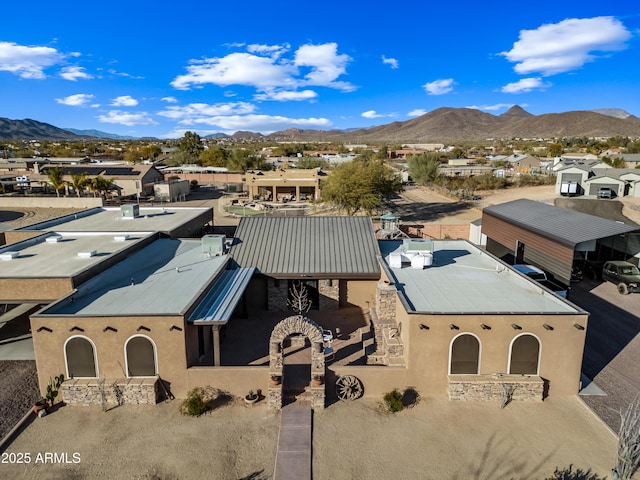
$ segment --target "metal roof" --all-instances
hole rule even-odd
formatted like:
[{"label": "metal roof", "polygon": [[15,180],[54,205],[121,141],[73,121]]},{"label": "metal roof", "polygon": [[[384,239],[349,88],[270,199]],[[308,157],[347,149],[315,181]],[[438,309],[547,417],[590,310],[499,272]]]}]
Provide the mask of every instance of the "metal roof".
[{"label": "metal roof", "polygon": [[233,270],[226,270],[222,274],[210,288],[206,295],[187,319],[190,322],[197,324],[210,324],[215,323],[222,324],[226,324],[231,317],[250,281],[255,269],[251,268],[241,268]]},{"label": "metal roof", "polygon": [[640,228],[634,225],[606,219],[599,217],[526,199],[517,200],[484,208],[483,213],[505,221],[536,234],[553,240],[565,246],[573,247],[580,243],[632,232],[639,232]]},{"label": "metal roof", "polygon": [[344,278],[378,278],[380,274],[380,267],[377,261],[379,250],[376,240],[372,221],[370,217],[245,217],[240,221],[230,253],[240,267],[254,267],[262,273],[277,277],[308,276],[319,278],[337,277]]}]

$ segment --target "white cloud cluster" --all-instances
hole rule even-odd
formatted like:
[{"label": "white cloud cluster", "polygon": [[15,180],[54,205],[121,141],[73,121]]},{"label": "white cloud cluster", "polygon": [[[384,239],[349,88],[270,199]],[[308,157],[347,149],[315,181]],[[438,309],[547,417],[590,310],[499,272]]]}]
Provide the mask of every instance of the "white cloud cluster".
[{"label": "white cloud cluster", "polygon": [[122,107],[131,107],[136,106],[138,105],[138,101],[130,96],[119,96],[115,98],[114,98],[111,104],[110,103],[111,106]]},{"label": "white cloud cluster", "polygon": [[80,107],[87,106],[91,102],[95,95],[89,94],[75,94],[66,97],[60,98],[55,99],[56,102],[63,105]]},{"label": "white cloud cluster", "polygon": [[125,125],[126,126],[155,126],[159,124],[151,118],[147,112],[132,113],[116,110],[111,110],[105,115],[100,115],[97,117],[100,122],[104,123]]},{"label": "white cloud cluster", "polygon": [[85,72],[85,70],[83,67],[73,66],[68,67],[63,67],[59,75],[63,78],[70,81],[76,81],[79,79],[91,79],[95,77]]},{"label": "white cloud cluster", "polygon": [[200,103],[194,103],[183,106],[169,106],[164,110],[158,113],[158,115],[170,119],[177,120],[182,124],[205,123],[207,118],[229,115],[245,115],[255,112],[255,106],[247,102],[229,102],[227,103],[210,104]]},{"label": "white cloud cluster", "polygon": [[446,79],[439,79],[425,84],[423,87],[429,95],[442,95],[448,93],[452,91],[455,83],[453,78]]},{"label": "white cloud cluster", "polygon": [[383,64],[385,64],[389,65],[392,69],[396,69],[399,68],[399,64],[397,59],[393,58],[388,58],[384,55],[382,55],[382,60]]},{"label": "white cloud cluster", "polygon": [[414,109],[407,114],[407,116],[412,117],[418,117],[423,115],[427,113],[427,110],[423,109]]},{"label": "white cloud cluster", "polygon": [[549,82],[544,81],[539,77],[535,77],[533,78],[525,78],[520,80],[516,82],[510,83],[502,87],[501,90],[502,93],[513,93],[511,94],[524,93],[529,92],[535,90],[543,90],[550,87],[552,84]]},{"label": "white cloud cluster", "polygon": [[522,30],[518,39],[511,50],[499,53],[510,61],[516,63],[514,69],[516,73],[524,75],[538,73],[547,76],[569,71],[582,67],[586,63],[592,61],[596,58],[595,52],[612,52],[621,50],[625,48],[625,42],[631,38],[631,34],[619,20],[609,16],[580,19],[576,18],[567,19],[555,24],[545,24],[533,30]]},{"label": "white cloud cluster", "polygon": [[[179,75],[170,83],[174,88],[184,90],[208,84],[223,86],[237,85],[256,88],[258,100],[301,100],[315,98],[316,94],[307,88],[321,86],[350,92],[356,88],[351,84],[337,79],[346,72],[346,68],[351,59],[347,54],[338,54],[336,42],[317,45],[307,44],[300,47],[287,57],[290,45],[249,45],[246,52],[234,52],[222,57],[208,58],[201,60],[192,60],[185,75]],[[306,86],[307,90],[298,91]]]},{"label": "white cloud cluster", "polygon": [[365,118],[372,119],[384,117],[385,115],[377,113],[375,110],[370,110],[362,113],[361,114],[362,117]]},{"label": "white cloud cluster", "polygon": [[46,77],[44,70],[59,63],[64,59],[64,55],[55,49],[50,47],[36,46],[27,46],[19,45],[13,42],[0,42],[0,71],[5,71],[13,73],[25,79],[41,79]]}]

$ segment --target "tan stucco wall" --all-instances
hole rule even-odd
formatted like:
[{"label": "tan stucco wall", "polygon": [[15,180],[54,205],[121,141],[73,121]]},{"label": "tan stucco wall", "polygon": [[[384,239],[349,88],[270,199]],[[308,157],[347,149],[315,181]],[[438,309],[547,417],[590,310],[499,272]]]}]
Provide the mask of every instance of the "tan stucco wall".
[{"label": "tan stucco wall", "polygon": [[351,305],[360,307],[363,311],[368,312],[370,307],[375,305],[375,290],[377,282],[376,280],[350,280],[346,282],[346,301],[347,305],[340,305],[343,306],[351,306]]},{"label": "tan stucco wall", "polygon": [[22,278],[0,278],[0,301],[15,302],[21,301],[47,303],[54,301],[71,292],[74,288],[73,282],[71,278],[50,278],[44,279]]},{"label": "tan stucco wall", "polygon": [[[408,385],[416,386],[424,395],[446,395],[448,384],[449,358],[450,345],[454,338],[463,333],[473,333],[480,341],[480,374],[507,373],[511,341],[521,334],[533,334],[540,340],[540,353],[539,375],[549,383],[549,395],[576,395],[579,389],[580,375],[586,330],[578,330],[573,324],[578,323],[586,328],[588,314],[560,315],[408,315],[398,301],[397,322],[402,325],[401,332],[405,346]],[[554,330],[547,330],[543,326],[546,322]],[[513,329],[512,323],[519,325],[521,330]],[[418,328],[421,323],[429,329]],[[492,328],[485,330],[481,323]],[[459,329],[451,329],[450,324],[455,325]]]},{"label": "tan stucco wall", "polygon": [[[36,316],[30,317],[40,390],[44,393],[50,377],[66,372],[64,345],[67,339],[78,335],[88,337],[95,345],[99,375],[109,381],[125,377],[125,342],[133,335],[144,335],[152,339],[156,346],[158,374],[171,385],[171,391],[184,392],[188,389],[188,381],[186,375],[186,359],[184,335],[183,331],[170,329],[173,324],[184,329],[182,317],[126,317],[108,318],[104,317],[88,318],[79,317],[73,318],[44,318]],[[148,327],[151,331],[137,330],[140,325]],[[82,328],[85,332],[69,330],[75,326]],[[53,331],[37,330],[43,325]],[[117,332],[109,330],[103,331],[108,326],[115,328]]]}]

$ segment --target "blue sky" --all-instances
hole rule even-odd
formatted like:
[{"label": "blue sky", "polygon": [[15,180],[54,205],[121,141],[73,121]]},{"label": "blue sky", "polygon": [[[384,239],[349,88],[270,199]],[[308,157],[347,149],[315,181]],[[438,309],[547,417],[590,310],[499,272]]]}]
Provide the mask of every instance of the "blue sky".
[{"label": "blue sky", "polygon": [[180,138],[187,129],[202,134],[245,130],[267,133],[288,128],[315,129],[357,128],[408,120],[440,107],[473,107],[497,115],[517,104],[534,114],[618,107],[640,117],[640,15],[631,0],[539,1],[535,4],[502,1],[464,2],[403,1],[396,4],[356,1],[295,2],[246,0],[232,4],[197,0],[180,4],[140,1],[79,2],[74,0],[57,3],[38,1],[3,3],[0,36],[0,117],[15,119],[30,118],[64,128],[95,129],[122,135]]}]

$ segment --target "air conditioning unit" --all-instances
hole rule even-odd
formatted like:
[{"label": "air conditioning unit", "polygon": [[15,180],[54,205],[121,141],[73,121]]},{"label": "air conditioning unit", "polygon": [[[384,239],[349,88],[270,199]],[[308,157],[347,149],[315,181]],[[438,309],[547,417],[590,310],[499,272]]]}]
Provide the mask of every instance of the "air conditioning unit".
[{"label": "air conditioning unit", "polygon": [[211,234],[202,236],[201,242],[202,252],[210,256],[217,256],[225,254],[225,246],[226,236],[219,234]]},{"label": "air conditioning unit", "polygon": [[137,204],[124,204],[126,205],[121,205],[121,217],[125,219],[130,219],[137,218],[139,215],[139,205]]}]

